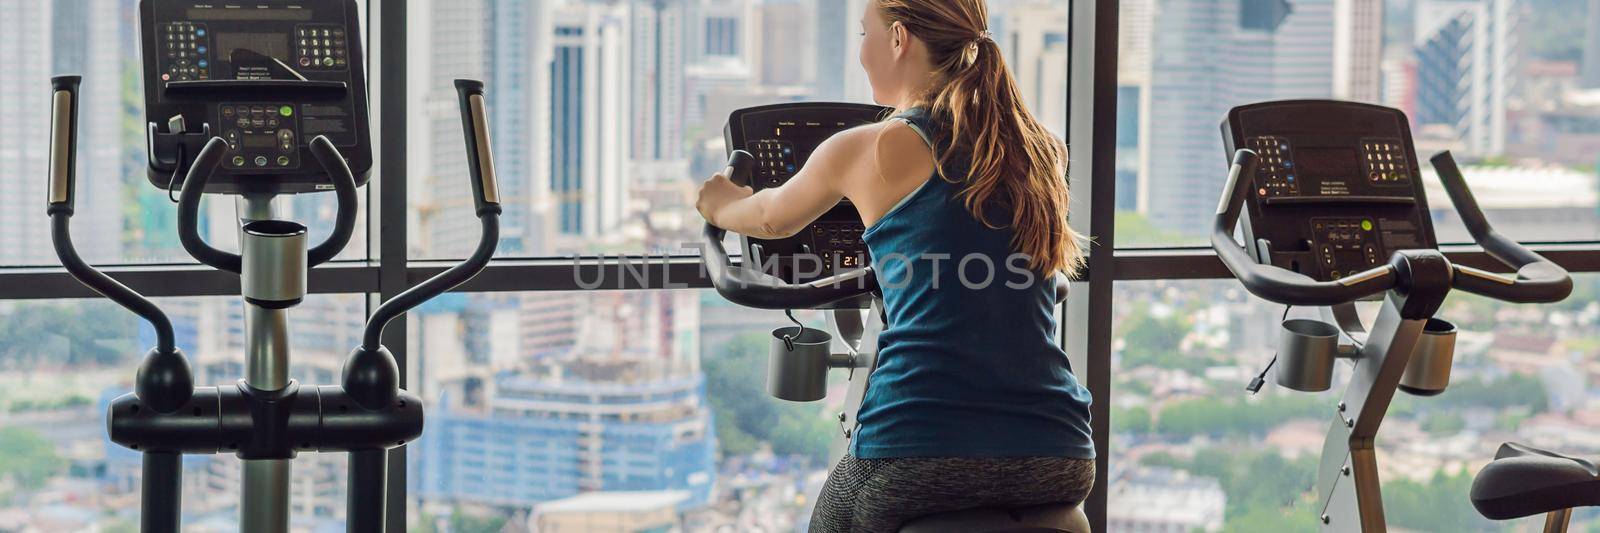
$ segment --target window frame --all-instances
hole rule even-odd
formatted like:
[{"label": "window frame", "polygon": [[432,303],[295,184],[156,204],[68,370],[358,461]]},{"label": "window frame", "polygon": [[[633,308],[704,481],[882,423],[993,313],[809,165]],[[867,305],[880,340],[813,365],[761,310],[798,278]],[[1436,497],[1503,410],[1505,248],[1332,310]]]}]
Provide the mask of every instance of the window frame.
[{"label": "window frame", "polygon": [[[1096,531],[1105,529],[1107,475],[1109,463],[1110,358],[1114,283],[1121,281],[1224,279],[1233,277],[1208,247],[1118,248],[1115,241],[1117,68],[1120,0],[1074,0],[1068,3],[1068,143],[1072,148],[1073,224],[1092,239],[1086,268],[1074,285],[1075,296],[1064,307],[1061,342],[1082,366],[1075,368],[1094,396],[1092,429],[1098,453],[1096,489],[1084,506]],[[370,1],[368,7],[369,63],[377,91],[373,100],[379,175],[401,177],[371,181],[368,189],[368,260],[335,261],[310,272],[308,294],[367,294],[370,308],[448,267],[452,261],[412,260],[407,244],[407,154],[406,150],[407,50],[405,35],[409,1]],[[698,258],[690,255],[654,256],[635,255],[633,264],[648,264],[644,279],[607,275],[595,286],[580,286],[572,271],[575,263],[585,279],[593,279],[595,269],[616,269],[623,261],[615,256],[557,259],[495,258],[481,274],[456,290],[463,292],[535,292],[539,291],[711,289]],[[108,275],[149,297],[237,296],[240,287],[237,276],[194,263],[105,266]],[[0,300],[99,298],[59,267],[0,267]],[[1600,273],[1600,241],[1528,243],[1530,248],[1574,273]],[[406,531],[406,452],[403,446],[391,455],[390,468],[390,531]],[[1500,273],[1508,270],[1475,245],[1442,246],[1450,261]],[[389,325],[384,340],[399,364],[404,385],[407,367],[406,320]]]}]

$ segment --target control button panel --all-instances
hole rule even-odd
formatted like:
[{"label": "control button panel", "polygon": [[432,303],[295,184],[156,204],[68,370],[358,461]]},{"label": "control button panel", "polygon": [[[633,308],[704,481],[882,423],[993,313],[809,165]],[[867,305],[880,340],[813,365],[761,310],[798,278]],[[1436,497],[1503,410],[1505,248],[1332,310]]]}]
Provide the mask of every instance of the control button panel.
[{"label": "control button panel", "polygon": [[755,168],[752,177],[757,182],[750,185],[757,190],[780,186],[798,170],[793,144],[789,141],[777,140],[757,140],[747,143],[747,149],[755,158]]},{"label": "control button panel", "polygon": [[157,46],[161,48],[161,81],[185,81],[210,79],[211,56],[207,25],[191,22],[172,22],[161,25]]},{"label": "control button panel", "polygon": [[1387,258],[1379,237],[1379,233],[1375,220],[1365,217],[1320,217],[1310,219],[1314,252],[1323,270],[1334,280],[1378,266],[1379,262]]},{"label": "control button panel", "polygon": [[830,276],[841,271],[848,271],[866,267],[868,252],[862,236],[865,228],[859,223],[841,222],[818,222],[811,225],[809,247],[815,255],[822,259],[822,277]]},{"label": "control button panel", "polygon": [[1288,139],[1274,136],[1261,136],[1248,139],[1249,147],[1258,154],[1258,162],[1256,180],[1257,187],[1256,194],[1264,199],[1283,196],[1298,196],[1300,189],[1296,179],[1291,147]]},{"label": "control button panel", "polygon": [[1364,139],[1362,143],[1363,151],[1363,162],[1369,182],[1377,186],[1392,185],[1409,185],[1411,181],[1411,171],[1409,167],[1403,142],[1398,139]]},{"label": "control button panel", "polygon": [[286,103],[224,103],[218,106],[222,137],[228,144],[228,155],[223,162],[227,167],[245,170],[275,170],[300,168],[299,138],[295,107]]},{"label": "control button panel", "polygon": [[348,64],[348,48],[344,29],[341,25],[327,24],[296,26],[295,41],[297,65],[302,68],[317,70],[344,70]]}]

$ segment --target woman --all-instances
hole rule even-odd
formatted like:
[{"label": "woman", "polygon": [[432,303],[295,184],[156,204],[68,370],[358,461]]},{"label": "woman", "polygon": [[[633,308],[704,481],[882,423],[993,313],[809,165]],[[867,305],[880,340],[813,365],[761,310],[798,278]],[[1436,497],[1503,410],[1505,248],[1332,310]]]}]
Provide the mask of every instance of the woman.
[{"label": "woman", "polygon": [[697,208],[718,227],[756,237],[781,238],[797,233],[844,197],[852,201],[868,230],[863,235],[877,267],[889,324],[880,337],[879,363],[858,416],[860,425],[851,450],[831,472],[813,514],[811,531],[894,531],[910,518],[974,507],[1018,507],[1083,500],[1094,483],[1094,452],[1089,429],[1089,395],[1071,373],[1065,355],[1054,340],[1053,274],[1074,272],[1081,263],[1080,237],[1069,228],[1065,147],[1029,113],[996,44],[986,30],[987,8],[983,0],[867,0],[860,57],[877,102],[898,109],[890,120],[841,132],[819,146],[804,167],[784,185],[755,194],[718,174],[701,186]]}]

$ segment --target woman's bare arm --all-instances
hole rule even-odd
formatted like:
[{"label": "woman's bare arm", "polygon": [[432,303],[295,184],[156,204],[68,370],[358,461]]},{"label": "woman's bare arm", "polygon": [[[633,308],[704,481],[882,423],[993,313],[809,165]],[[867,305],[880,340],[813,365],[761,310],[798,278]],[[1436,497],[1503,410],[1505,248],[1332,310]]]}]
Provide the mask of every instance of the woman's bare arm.
[{"label": "woman's bare arm", "polygon": [[782,186],[750,194],[750,189],[734,185],[720,173],[702,186],[698,208],[708,221],[727,230],[754,237],[768,239],[784,238],[796,234],[845,197],[845,183],[858,173],[871,170],[874,145],[880,125],[874,124],[841,132],[826,140],[815,150],[802,168]]}]

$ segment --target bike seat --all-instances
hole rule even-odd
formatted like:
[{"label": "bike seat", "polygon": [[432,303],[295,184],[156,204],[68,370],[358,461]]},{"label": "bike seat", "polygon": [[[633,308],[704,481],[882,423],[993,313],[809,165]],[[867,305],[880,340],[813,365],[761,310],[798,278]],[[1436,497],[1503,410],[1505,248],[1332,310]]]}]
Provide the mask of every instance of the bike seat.
[{"label": "bike seat", "polygon": [[1021,508],[978,508],[935,514],[919,518],[904,524],[899,531],[905,533],[1091,533],[1087,518],[1078,504],[1060,503]]},{"label": "bike seat", "polygon": [[1523,517],[1573,507],[1600,505],[1600,467],[1589,461],[1515,443],[1505,443],[1498,450],[1494,460],[1483,468],[1475,477],[1471,491],[1472,502],[1480,514],[1490,519],[1501,520]]}]

